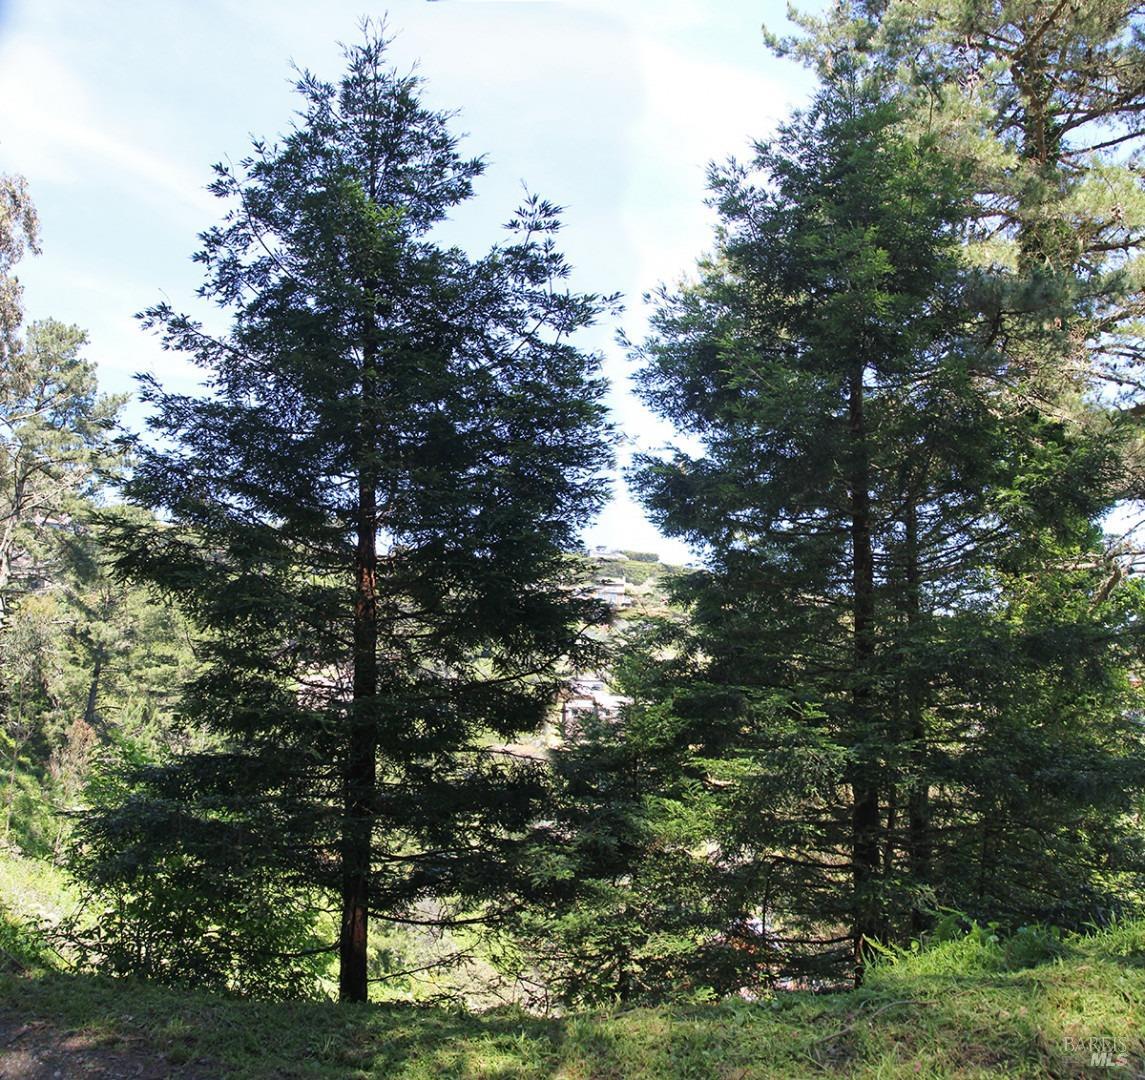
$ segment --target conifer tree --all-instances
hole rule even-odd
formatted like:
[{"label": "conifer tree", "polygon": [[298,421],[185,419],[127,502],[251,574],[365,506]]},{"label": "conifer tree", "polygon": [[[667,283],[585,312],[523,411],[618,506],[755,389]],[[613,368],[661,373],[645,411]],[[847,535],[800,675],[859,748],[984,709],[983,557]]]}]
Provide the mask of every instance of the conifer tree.
[{"label": "conifer tree", "polygon": [[685,739],[691,729],[657,693],[673,684],[648,656],[674,640],[675,620],[649,621],[615,653],[611,681],[623,691],[631,684],[649,704],[637,709],[623,708],[619,716],[585,715],[576,733],[550,752],[552,794],[530,840],[530,892],[510,925],[518,947],[516,977],[538,1004],[591,1005],[670,999],[687,988],[698,996],[735,991],[742,976],[741,942],[727,925],[727,876],[705,856],[713,835],[713,800],[704,787],[705,773]]},{"label": "conifer tree", "polygon": [[[668,664],[667,701],[723,804],[718,856],[729,869],[729,925],[753,916],[788,971],[807,962],[838,973],[845,956],[859,979],[872,942],[904,938],[936,899],[992,917],[999,897],[970,889],[963,858],[997,809],[1006,805],[1032,890],[1063,881],[1054,860],[1071,867],[1070,903],[1110,885],[1092,858],[1065,849],[1059,829],[1092,811],[1122,837],[1103,851],[1129,853],[1118,819],[1131,808],[1141,772],[1140,750],[1126,717],[1125,661],[1134,634],[1132,612],[1098,592],[1094,521],[1108,505],[1120,434],[1109,422],[1095,435],[1016,407],[1008,388],[1015,340],[1045,338],[1039,326],[1015,326],[1007,339],[993,333],[997,290],[962,257],[966,223],[973,209],[973,177],[909,116],[910,100],[890,92],[882,76],[842,58],[812,108],[759,150],[752,168],[734,165],[713,171],[714,200],[722,219],[716,247],[695,284],[661,294],[640,377],[646,401],[701,443],[702,452],[644,461],[635,480],[660,526],[700,547],[708,566],[680,584],[693,623]],[[1040,791],[1044,850],[1030,850],[1011,811],[1038,786],[1021,768],[1046,769],[1071,732],[1068,760],[1119,778],[1117,791],[1082,784]],[[1030,583],[1047,602],[1031,623],[1008,589],[1013,579]],[[1037,919],[1050,909],[1027,893],[1004,914]],[[1013,706],[1047,683],[1038,719]],[[1003,763],[1007,743],[1031,752],[1023,765]],[[1139,860],[1129,855],[1112,875],[1138,874]],[[1071,581],[1085,601],[1060,605]]]},{"label": "conifer tree", "polygon": [[[945,152],[958,156],[971,170],[975,196],[969,251],[975,260],[994,273],[997,292],[994,333],[1009,334],[1012,324],[1039,320],[1056,331],[1030,343],[1021,357],[1023,385],[1018,392],[1025,402],[1068,422],[1085,419],[1074,415],[1077,398],[1097,390],[1105,403],[1140,416],[1141,319],[1145,312],[1141,264],[1145,225],[1145,196],[1141,195],[1142,103],[1145,99],[1145,51],[1142,47],[1139,7],[1125,0],[1103,0],[1085,5],[1027,0],[936,4],[924,17],[913,4],[890,2],[840,4],[827,17],[798,16],[804,34],[785,39],[768,36],[772,47],[826,72],[844,54],[860,55],[914,99],[928,126],[945,131]],[[1141,487],[1137,452],[1125,461],[1121,496],[1139,497]]]},{"label": "conifer tree", "polygon": [[27,249],[37,254],[39,229],[37,213],[29,195],[26,179],[19,175],[0,175],[0,359],[5,367],[10,361],[24,315],[22,303],[22,287],[12,271]]},{"label": "conifer tree", "polygon": [[12,270],[27,250],[38,254],[38,217],[22,176],[0,176],[0,632],[4,627],[17,594],[17,577],[34,575],[34,568],[43,561],[50,527],[60,528],[79,508],[79,500],[94,489],[100,472],[114,465],[111,437],[124,397],[98,394],[94,365],[80,355],[87,339],[82,329],[49,319],[35,321],[21,334],[24,315],[21,285]]},{"label": "conifer tree", "polygon": [[[168,348],[190,355],[207,377],[206,395],[176,395],[145,379],[154,442],[138,442],[128,497],[165,516],[161,529],[119,530],[120,569],[158,588],[186,609],[203,634],[206,673],[187,690],[182,714],[218,735],[221,752],[186,757],[136,778],[138,796],[86,823],[86,841],[105,856],[90,863],[90,876],[106,885],[144,890],[148,864],[198,877],[206,923],[213,895],[239,924],[244,879],[256,907],[276,880],[283,896],[334,895],[339,907],[340,997],[351,1002],[368,997],[367,920],[448,921],[450,904],[475,920],[514,860],[513,834],[528,821],[540,789],[535,766],[502,748],[546,718],[564,658],[584,648],[581,632],[596,610],[569,587],[578,532],[602,502],[608,449],[597,360],[569,340],[613,301],[565,288],[568,267],[554,245],[559,210],[534,197],[510,221],[510,239],[480,259],[438,244],[433,231],[470,192],[484,165],[460,155],[447,115],[424,107],[419,81],[388,66],[385,36],[367,24],[363,41],[346,49],[347,70],[336,84],[302,74],[300,119],[279,143],[259,142],[237,168],[219,166],[213,192],[230,203],[225,223],[203,234],[204,295],[232,313],[230,332],[217,337],[165,304],[145,314]],[[219,959],[224,971],[243,964],[242,953]]]},{"label": "conifer tree", "polygon": [[0,625],[2,629],[24,578],[34,578],[42,568],[61,529],[76,515],[84,515],[84,498],[96,490],[102,473],[114,468],[117,456],[111,438],[125,397],[98,393],[94,364],[81,355],[87,336],[81,329],[49,319],[35,321],[14,344],[0,378]]},{"label": "conifer tree", "polygon": [[[1030,549],[1041,553],[1019,570],[1009,564],[996,578],[1007,626],[976,626],[985,641],[1001,630],[1008,637],[1025,617],[1030,640],[1045,639],[1046,599],[1056,597],[1057,617],[1066,618],[1071,603],[1095,613],[1106,600],[1132,608],[1138,599],[1126,573],[1140,559],[1140,536],[1125,527],[1140,514],[1125,515],[1103,540],[1084,541],[1085,524],[1098,537],[1098,507],[1119,507],[1141,498],[1141,392],[1142,242],[1145,237],[1145,203],[1141,183],[1141,117],[1145,72],[1138,6],[1118,0],[1082,5],[1033,1],[938,4],[927,10],[892,2],[839,4],[825,18],[799,16],[804,35],[770,44],[828,74],[843,58],[860,59],[915,105],[907,122],[942,134],[943,150],[966,167],[974,197],[967,214],[965,257],[977,269],[976,301],[986,317],[978,331],[1006,355],[998,374],[998,408],[1038,425],[1063,459],[1098,440],[1118,450],[1117,466],[1091,474],[1079,501],[1068,487],[1040,497],[1077,516],[1073,541],[1061,547],[1034,526]],[[1021,782],[1009,784],[1022,806],[1011,815],[995,802],[976,826],[980,883],[993,883],[993,911],[1010,910],[1004,896],[1032,898],[1026,890],[1043,876],[1004,873],[1004,861],[982,856],[1004,836],[1027,848],[1046,848],[1055,830],[1054,800],[1020,797]],[[1020,724],[988,752],[959,759],[983,768],[976,787],[999,793],[998,776],[1018,761],[1018,747],[1031,745]],[[1079,875],[1065,875],[1058,890],[1043,889],[1042,906],[1074,911],[1065,898]],[[1007,684],[1013,673],[990,648],[981,648],[974,661],[993,656],[999,666],[978,686]],[[1109,640],[1107,678],[1124,680],[1125,658]],[[920,576],[906,546],[900,571],[907,596]],[[930,830],[921,790],[910,811],[920,838]],[[1030,700],[1043,700],[1035,686],[1053,666],[1045,655],[1041,672],[1028,671]],[[1075,758],[1077,784],[1054,789],[1082,788],[1092,766]],[[1118,715],[1116,704],[1091,687],[1106,704],[1095,714]],[[1079,609],[1078,641],[1094,633]],[[1032,485],[1029,473],[1024,481],[1002,482],[999,491]],[[1023,768],[1071,771],[1062,761]],[[1097,867],[1103,860],[1093,851],[1082,860]],[[1038,860],[1018,855],[1027,868]],[[1078,746],[1062,734],[1061,746]]]}]

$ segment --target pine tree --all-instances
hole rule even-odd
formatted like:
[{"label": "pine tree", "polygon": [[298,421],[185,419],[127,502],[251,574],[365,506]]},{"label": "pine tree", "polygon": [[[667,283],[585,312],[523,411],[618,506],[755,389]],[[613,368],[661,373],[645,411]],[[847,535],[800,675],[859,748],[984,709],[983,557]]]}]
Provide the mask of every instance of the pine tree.
[{"label": "pine tree", "polygon": [[[999,630],[1011,643],[1047,639],[1047,604],[1093,647],[1103,604],[1134,606],[1138,599],[1127,575],[1139,558],[1140,538],[1119,524],[1102,540],[1097,524],[1100,511],[1141,497],[1140,414],[1141,317],[1145,310],[1141,267],[1145,206],[1141,185],[1141,114],[1145,74],[1138,7],[1115,0],[1083,5],[1025,1],[938,4],[927,10],[893,2],[839,4],[825,18],[799,17],[804,35],[770,44],[828,73],[843,57],[860,58],[914,103],[914,124],[942,134],[944,152],[965,164],[975,196],[967,214],[966,257],[979,269],[977,302],[987,316],[980,332],[1007,356],[998,378],[998,408],[1039,427],[1050,451],[1061,462],[1099,441],[1118,451],[1118,466],[1093,472],[1081,491],[1047,485],[1039,500],[1075,517],[1073,540],[1061,547],[1034,526],[1036,559],[1003,568],[994,581],[1007,613],[1005,626],[978,624],[973,632],[990,641]],[[1069,847],[1053,823],[1063,814],[1053,795],[1076,791],[1075,820],[1089,819],[1079,792],[1094,767],[1073,737],[1061,734],[1061,746],[1077,749],[1073,783],[1056,785],[1050,798],[1027,798],[1015,776],[1005,782],[1019,805],[1003,811],[1005,799],[980,813],[976,877],[995,890],[987,908],[1009,911],[1006,896],[1021,896],[1028,913],[1048,863],[1020,852],[1015,856],[1027,873],[1006,874],[1005,859],[984,858],[985,849],[1005,837],[1042,852],[1057,842]],[[1010,735],[960,762],[982,766],[975,786],[999,796],[999,780],[1031,745],[1026,725],[1047,722],[1024,709],[1030,699],[1046,702],[1037,686],[1064,654],[1041,657],[1042,670],[1027,669],[1029,700],[1015,700]],[[1110,723],[1126,709],[1115,702],[1125,695],[1123,637],[1108,629],[1105,676],[1085,685],[1102,705],[1093,711]],[[1080,875],[1065,873],[1056,887],[1043,889],[1041,910],[1075,910],[1066,899]],[[967,671],[992,655],[996,665],[978,686],[1011,683],[1013,673],[988,646],[968,655]],[[1064,753],[1051,765],[1049,755],[1024,769],[1070,775]],[[1124,838],[1105,849],[1124,853],[1123,867],[1135,865],[1135,846]],[[1080,701],[1071,710],[1083,738],[1101,739],[1087,724]],[[1100,872],[1103,856],[1077,848],[1089,874]],[[1108,776],[1128,792],[1140,784],[1111,765]],[[1031,493],[1032,475],[1000,483]],[[927,813],[923,798],[911,807],[922,823]],[[1115,625],[1129,617],[1108,612]],[[904,552],[903,574],[913,576]]]},{"label": "pine tree", "polygon": [[16,340],[0,377],[0,630],[4,624],[24,579],[35,579],[61,532],[76,514],[83,514],[83,501],[116,464],[117,454],[110,441],[125,397],[98,393],[94,364],[80,355],[87,337],[79,328],[48,319],[32,323],[24,337]]},{"label": "pine tree", "polygon": [[[752,169],[734,165],[713,172],[714,200],[722,218],[716,247],[695,284],[661,294],[640,378],[646,401],[702,444],[702,453],[645,460],[635,477],[646,504],[664,529],[699,546],[708,567],[680,584],[693,626],[672,661],[671,711],[691,725],[681,737],[704,762],[725,809],[716,839],[730,878],[728,923],[758,918],[786,970],[840,970],[845,954],[860,979],[871,942],[901,939],[920,928],[924,908],[938,901],[971,907],[966,868],[953,865],[990,818],[989,801],[1010,811],[1038,785],[1000,762],[1017,728],[1043,771],[1057,746],[1051,732],[1072,731],[1071,757],[1131,782],[1117,792],[1042,787],[1042,821],[1054,832],[1080,811],[1110,826],[1130,809],[1142,762],[1126,714],[1125,656],[1133,636],[1133,615],[1097,594],[1094,521],[1108,505],[1120,435],[1107,423],[1097,438],[1015,405],[1007,386],[1015,337],[1045,338],[1039,327],[1018,326],[1008,339],[993,334],[997,290],[963,258],[963,239],[973,207],[973,179],[879,77],[842,58],[812,108],[759,150]],[[1101,889],[1094,864],[1051,842],[1041,853],[1026,851],[1027,880],[1042,885],[1058,856],[1071,866],[1074,896]],[[1028,624],[1008,588],[1010,577],[1030,583],[1045,597],[1061,597],[1069,581],[1085,587],[1083,604],[1044,606],[1045,621]],[[1011,707],[1040,680],[1058,685],[1037,721]],[[1004,632],[1016,657],[1039,652],[1045,671],[1006,671]],[[1049,913],[1026,896],[1006,912],[1034,918]],[[1140,873],[1132,857],[1117,869]],[[978,895],[980,913],[997,900]]]},{"label": "pine tree", "polygon": [[613,301],[566,290],[567,265],[554,246],[558,209],[534,197],[511,219],[511,240],[477,260],[430,237],[452,208],[469,197],[483,164],[460,156],[447,116],[421,104],[419,80],[388,67],[385,37],[367,24],[363,42],[346,49],[347,69],[336,85],[302,75],[300,120],[278,144],[259,141],[239,168],[218,167],[213,191],[232,205],[224,224],[203,234],[204,294],[232,312],[230,333],[217,337],[164,304],[145,313],[168,347],[191,356],[208,377],[206,396],[176,396],[145,380],[155,442],[138,443],[128,498],[164,515],[164,528],[118,531],[121,570],[153,584],[186,609],[204,635],[205,674],[186,693],[182,712],[222,739],[222,753],[186,757],[139,780],[164,812],[140,821],[135,803],[91,819],[85,834],[109,859],[91,873],[117,882],[113,847],[128,831],[135,859],[185,867],[234,914],[248,879],[263,904],[268,880],[297,895],[334,895],[340,907],[340,997],[353,1002],[368,996],[368,917],[442,923],[458,908],[475,920],[516,857],[514,835],[527,823],[540,789],[536,763],[520,762],[502,747],[546,719],[564,658],[586,649],[581,632],[596,611],[570,587],[579,529],[602,503],[608,451],[597,360],[568,341]]},{"label": "pine tree", "polygon": [[22,176],[0,176],[0,747],[4,755],[4,837],[13,832],[17,796],[24,792],[28,820],[15,822],[20,841],[31,851],[41,845],[47,827],[48,787],[44,768],[51,753],[60,750],[68,720],[62,719],[60,637],[63,621],[53,593],[70,570],[69,549],[90,516],[92,498],[119,462],[112,440],[123,397],[99,394],[94,364],[82,355],[87,336],[78,328],[51,319],[35,320],[25,329],[21,287],[12,270],[26,251],[38,252],[38,219]]},{"label": "pine tree", "polygon": [[115,458],[110,439],[125,397],[98,394],[94,365],[80,355],[87,338],[82,330],[51,319],[36,321],[21,335],[24,313],[21,287],[12,270],[27,250],[38,253],[38,219],[23,176],[0,176],[0,628],[2,632],[18,591],[16,578],[33,575],[52,527],[60,528],[77,509],[77,500],[92,492],[100,472],[111,468]]},{"label": "pine tree", "polygon": [[[935,5],[924,17],[911,3],[841,3],[825,18],[799,16],[804,35],[785,39],[769,36],[771,46],[826,72],[843,55],[859,54],[914,99],[929,128],[944,130],[946,152],[960,157],[972,171],[975,199],[970,249],[976,261],[993,272],[998,293],[994,332],[1000,336],[1037,318],[1053,330],[1021,355],[1023,384],[1017,391],[1025,403],[1068,422],[1078,421],[1076,400],[1096,391],[1104,403],[1140,416],[1140,321],[1145,311],[1141,266],[1145,224],[1145,199],[1141,192],[1142,108],[1145,92],[1145,59],[1136,4],[1109,0],[1081,5],[1028,0],[1003,4],[989,0]],[[1139,453],[1125,461],[1121,497],[1140,497]]]},{"label": "pine tree", "polygon": [[28,249],[38,254],[38,219],[34,205],[29,195],[25,178],[19,175],[0,175],[0,366],[7,366],[16,344],[19,328],[23,321],[22,288],[11,270]]}]

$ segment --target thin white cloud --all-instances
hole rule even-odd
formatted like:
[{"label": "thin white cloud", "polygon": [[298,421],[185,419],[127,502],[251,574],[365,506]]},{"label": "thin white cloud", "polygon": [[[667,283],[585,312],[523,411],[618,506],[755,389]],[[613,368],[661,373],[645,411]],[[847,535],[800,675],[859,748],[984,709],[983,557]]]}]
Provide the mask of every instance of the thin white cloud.
[{"label": "thin white cloud", "polygon": [[688,54],[664,41],[642,37],[638,49],[645,106],[634,135],[639,144],[633,158],[641,163],[624,210],[637,234],[641,279],[646,289],[659,280],[674,280],[710,245],[712,216],[702,204],[706,193],[706,167],[710,161],[726,159],[729,155],[746,156],[753,140],[767,137],[790,107],[794,92],[763,71],[725,65]]},{"label": "thin white cloud", "polygon": [[[168,386],[189,387],[197,374],[185,360],[162,352],[156,339],[140,330],[130,314],[168,292],[175,306],[186,307],[200,275],[187,259],[197,231],[223,209],[204,189],[210,161],[246,152],[249,131],[270,137],[290,120],[289,57],[327,77],[340,70],[338,39],[353,42],[361,6],[340,0],[317,6],[292,0],[210,0],[197,4],[91,4],[82,0],[17,0],[16,15],[0,40],[0,99],[10,103],[0,120],[0,170],[27,173],[44,220],[45,255],[22,266],[30,312],[74,320],[91,332],[91,349],[109,389],[125,389],[134,370],[155,371]],[[518,180],[568,208],[562,244],[576,267],[575,287],[626,293],[628,310],[621,323],[636,340],[644,335],[640,292],[685,271],[711,242],[712,215],[704,207],[704,166],[765,136],[799,89],[789,66],[780,78],[757,36],[760,21],[779,18],[781,0],[388,0],[393,60],[404,70],[420,55],[431,105],[463,110],[455,128],[474,133],[463,149],[489,156],[477,199],[450,224],[449,240],[483,251],[519,195]],[[671,426],[649,415],[623,388],[629,367],[606,324],[584,342],[606,354],[617,423],[642,448],[672,440]],[[679,550],[659,537],[621,490],[594,535],[630,546]]]},{"label": "thin white cloud", "polygon": [[0,55],[0,100],[21,101],[20,107],[8,110],[0,134],[0,158],[6,166],[63,184],[90,184],[93,176],[103,174],[112,186],[126,185],[141,195],[170,207],[173,202],[199,214],[213,209],[213,199],[203,188],[203,173],[194,174],[137,139],[118,131],[98,115],[82,83],[47,51],[29,39],[9,36]]}]

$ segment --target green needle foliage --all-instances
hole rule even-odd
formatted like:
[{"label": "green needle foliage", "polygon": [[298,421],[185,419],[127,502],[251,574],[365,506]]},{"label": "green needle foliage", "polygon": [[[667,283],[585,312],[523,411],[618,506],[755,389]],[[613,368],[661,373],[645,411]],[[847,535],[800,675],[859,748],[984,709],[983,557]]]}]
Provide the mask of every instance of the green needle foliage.
[{"label": "green needle foliage", "polygon": [[[1016,389],[1027,405],[1075,423],[1078,398],[1098,392],[1103,402],[1140,418],[1142,321],[1145,305],[1142,242],[1145,238],[1145,198],[1141,183],[1145,63],[1139,5],[1125,0],[1099,0],[1084,4],[1031,0],[938,2],[923,16],[913,4],[881,1],[838,4],[826,18],[797,16],[804,34],[770,44],[824,72],[843,55],[860,55],[914,101],[927,126],[943,132],[944,150],[970,167],[974,192],[970,252],[976,263],[998,274],[997,333],[1007,333],[1012,319],[1027,320],[1035,311],[1058,338],[1052,348],[1021,352],[1023,386]],[[1123,497],[1141,498],[1140,445],[1129,443],[1123,467]]]},{"label": "green needle foliage", "polygon": [[645,401],[700,443],[702,451],[642,460],[633,479],[659,525],[703,551],[707,569],[682,579],[676,592],[691,616],[637,702],[669,713],[717,805],[712,857],[726,870],[727,926],[756,925],[758,949],[744,951],[745,982],[785,972],[861,978],[871,943],[905,939],[923,929],[935,900],[985,918],[1085,920],[1134,895],[1144,866],[1134,823],[1145,766],[1129,678],[1139,616],[1139,591],[1107,591],[1097,519],[1114,500],[1124,429],[1094,409],[1083,426],[1046,417],[1013,391],[1031,354],[1046,368],[1062,345],[1049,304],[1006,316],[1006,333],[998,334],[1000,284],[963,257],[974,204],[973,172],[921,124],[909,101],[852,55],[838,60],[814,106],[759,149],[751,168],[733,164],[712,171],[713,201],[722,218],[715,250],[692,285],[661,292],[639,379]]},{"label": "green needle foliage", "polygon": [[[511,926],[523,961],[515,970],[531,1004],[548,1007],[554,1003],[597,1006],[626,1001],[677,998],[693,990],[698,1000],[737,988],[741,965],[736,938],[726,932],[725,877],[703,855],[712,831],[711,805],[703,790],[702,773],[677,736],[681,726],[670,708],[626,711],[622,719],[587,716],[578,735],[552,752],[554,793],[533,836],[530,870],[532,892]],[[643,691],[650,689],[643,673],[619,673],[620,685],[640,678]],[[652,627],[639,641],[643,648],[662,632]],[[631,663],[639,664],[639,653],[634,647]]]},{"label": "green needle foliage", "polygon": [[81,329],[49,319],[32,322],[24,336],[14,341],[0,372],[0,631],[21,594],[45,576],[45,568],[60,557],[60,538],[69,533],[73,519],[82,518],[101,481],[119,462],[111,441],[124,396],[99,395],[94,364],[80,355],[87,336]]},{"label": "green needle foliage", "polygon": [[[216,337],[165,304],[147,311],[144,321],[203,370],[208,393],[177,396],[144,379],[154,441],[138,444],[128,498],[162,515],[162,527],[118,527],[119,571],[150,584],[181,607],[201,632],[204,674],[186,689],[180,715],[215,734],[219,749],[132,774],[123,798],[85,821],[86,875],[126,910],[121,933],[147,935],[151,971],[226,984],[263,956],[288,969],[298,954],[277,930],[300,912],[332,907],[338,924],[341,998],[359,1001],[367,997],[367,923],[371,917],[431,924],[490,917],[519,857],[517,840],[543,790],[536,766],[503,748],[546,718],[566,657],[588,664],[582,631],[598,611],[571,588],[578,531],[602,504],[609,453],[597,359],[569,342],[615,300],[567,290],[568,266],[555,248],[558,209],[533,197],[511,218],[508,241],[479,259],[437,244],[430,234],[470,192],[484,165],[460,156],[446,116],[421,105],[418,80],[388,67],[385,39],[368,24],[336,85],[302,74],[299,120],[279,143],[257,142],[238,168],[219,167],[212,190],[231,206],[224,223],[203,234],[204,295],[231,313],[230,332]],[[186,959],[180,938],[208,931],[213,945]]]},{"label": "green needle foliage", "polygon": [[22,288],[12,269],[27,250],[38,253],[38,217],[28,192],[26,180],[21,175],[0,175],[0,360],[7,367],[18,344],[18,331],[23,321]]},{"label": "green needle foliage", "polygon": [[[105,482],[121,463],[112,436],[122,398],[98,393],[94,364],[82,355],[86,339],[81,330],[49,319],[33,321],[24,331],[19,288],[7,272],[25,245],[34,247],[36,218],[22,181],[0,177],[0,272],[0,570],[0,844],[18,866],[18,852],[31,859],[59,860],[64,852],[72,814],[81,803],[92,764],[117,744],[158,753],[180,736],[167,725],[172,686],[191,670],[190,649],[178,617],[151,604],[143,592],[114,579],[90,523]],[[56,904],[17,887],[15,904],[40,918]]]}]

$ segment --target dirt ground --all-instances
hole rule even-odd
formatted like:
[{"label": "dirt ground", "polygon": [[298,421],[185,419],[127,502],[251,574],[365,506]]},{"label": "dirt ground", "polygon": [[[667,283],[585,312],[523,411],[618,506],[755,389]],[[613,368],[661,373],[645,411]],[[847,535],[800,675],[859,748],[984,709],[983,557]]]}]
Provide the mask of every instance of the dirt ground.
[{"label": "dirt ground", "polygon": [[213,1080],[222,1074],[206,1060],[177,1065],[168,1061],[164,1055],[146,1046],[143,1039],[97,1037],[80,1031],[62,1031],[43,1021],[19,1019],[11,1014],[0,1014],[0,1080],[72,1080],[80,1078],[136,1078],[140,1080],[165,1080],[170,1077],[185,1080]]}]

